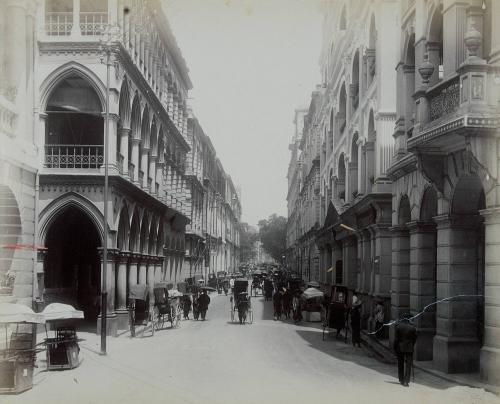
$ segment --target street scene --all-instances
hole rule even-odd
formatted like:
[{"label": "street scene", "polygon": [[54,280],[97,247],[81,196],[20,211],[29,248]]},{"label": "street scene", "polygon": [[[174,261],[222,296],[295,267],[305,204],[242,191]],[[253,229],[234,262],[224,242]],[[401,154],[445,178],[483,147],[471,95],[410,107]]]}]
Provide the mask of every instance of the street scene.
[{"label": "street scene", "polygon": [[243,403],[264,402],[268,403],[333,402],[355,398],[357,402],[415,403],[419,402],[454,403],[499,403],[494,395],[483,390],[456,385],[416,369],[410,393],[401,391],[394,366],[378,362],[365,347],[358,348],[332,338],[323,342],[321,326],[312,322],[294,325],[292,321],[273,321],[273,302],[265,302],[262,296],[252,299],[254,323],[241,325],[230,321],[230,307],[229,296],[212,294],[206,321],[183,320],[179,328],[159,331],[151,338],[146,330],[145,335],[132,339],[126,334],[112,341],[107,357],[99,356],[99,340],[94,334],[79,333],[84,340],[80,344],[81,366],[71,371],[47,372],[42,361],[35,372],[33,389],[17,397],[12,396],[0,398],[0,402],[17,403],[92,403],[109,402],[132,403],[136,402],[209,403],[230,403],[236,401]]},{"label": "street scene", "polygon": [[500,0],[0,0],[0,403],[230,403],[310,403],[347,401],[356,403],[500,403],[500,35]]}]

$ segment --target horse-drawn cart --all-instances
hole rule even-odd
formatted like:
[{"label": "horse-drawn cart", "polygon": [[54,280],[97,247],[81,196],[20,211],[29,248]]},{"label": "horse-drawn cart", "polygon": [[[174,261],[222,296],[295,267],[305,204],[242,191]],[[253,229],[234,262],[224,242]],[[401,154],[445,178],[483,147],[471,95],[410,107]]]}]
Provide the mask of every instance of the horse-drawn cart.
[{"label": "horse-drawn cart", "polygon": [[128,294],[129,302],[129,321],[131,336],[136,337],[136,326],[144,326],[143,332],[150,326],[152,336],[154,335],[155,329],[154,305],[150,304],[149,289],[147,285],[136,284],[131,286]]}]

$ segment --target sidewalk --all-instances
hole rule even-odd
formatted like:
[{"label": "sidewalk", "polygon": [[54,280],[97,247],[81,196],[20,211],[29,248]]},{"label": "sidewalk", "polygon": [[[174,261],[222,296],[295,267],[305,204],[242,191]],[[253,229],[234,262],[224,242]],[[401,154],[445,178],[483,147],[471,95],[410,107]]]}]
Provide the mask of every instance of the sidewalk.
[{"label": "sidewalk", "polygon": [[[484,383],[480,380],[479,372],[471,373],[451,374],[440,371],[435,368],[432,361],[414,361],[415,368],[450,382],[470,387],[480,388],[500,396],[500,386],[497,386]],[[388,340],[380,341],[368,335],[366,331],[362,331],[361,337],[366,346],[374,352],[376,357],[381,361],[385,363],[396,364],[397,362],[396,356],[388,345]]]}]

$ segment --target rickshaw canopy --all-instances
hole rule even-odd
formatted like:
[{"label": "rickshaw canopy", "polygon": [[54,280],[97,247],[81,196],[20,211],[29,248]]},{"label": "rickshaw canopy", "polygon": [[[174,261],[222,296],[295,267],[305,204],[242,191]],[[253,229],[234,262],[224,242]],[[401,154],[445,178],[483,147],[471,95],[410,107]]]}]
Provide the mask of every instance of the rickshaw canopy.
[{"label": "rickshaw canopy", "polygon": [[132,285],[130,286],[129,295],[129,299],[133,299],[146,301],[147,297],[149,293],[149,290],[147,285],[143,285],[137,284],[136,285]]},{"label": "rickshaw canopy", "polygon": [[320,298],[324,297],[324,293],[319,290],[315,288],[309,288],[305,290],[304,291],[301,296],[302,297],[307,300],[308,299],[316,298]]},{"label": "rickshaw canopy", "polygon": [[68,319],[83,319],[84,315],[83,311],[77,310],[72,306],[68,304],[56,303],[48,304],[42,312],[44,316],[46,321],[50,321]]},{"label": "rickshaw canopy", "polygon": [[45,324],[45,317],[40,313],[35,313],[32,309],[27,306],[21,304],[7,303],[0,303],[0,323],[6,324],[11,323],[20,323]]}]

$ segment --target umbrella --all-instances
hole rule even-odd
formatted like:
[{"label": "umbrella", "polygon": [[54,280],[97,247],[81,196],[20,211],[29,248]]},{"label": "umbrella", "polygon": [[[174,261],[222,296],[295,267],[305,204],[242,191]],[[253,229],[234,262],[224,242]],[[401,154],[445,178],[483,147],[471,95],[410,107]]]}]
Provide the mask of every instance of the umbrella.
[{"label": "umbrella", "polygon": [[324,293],[319,290],[315,288],[309,288],[305,290],[302,295],[305,299],[308,299],[322,297],[324,296]]},{"label": "umbrella", "polygon": [[261,275],[262,273],[262,271],[260,270],[255,270],[253,273],[253,275]]},{"label": "umbrella", "polygon": [[212,291],[210,292],[216,291],[216,289],[212,287],[207,286],[203,286],[199,289],[207,291]]},{"label": "umbrella", "polygon": [[43,314],[46,321],[68,319],[83,319],[84,315],[83,311],[77,310],[72,306],[67,304],[57,303],[52,303],[45,307],[41,314]]},{"label": "umbrella", "polygon": [[172,289],[168,291],[169,298],[171,298],[182,297],[183,295],[183,293],[182,293],[176,289]]},{"label": "umbrella", "polygon": [[35,313],[32,309],[27,306],[19,304],[9,303],[0,303],[0,323],[37,323],[41,324],[45,323],[45,317],[39,313]]}]

